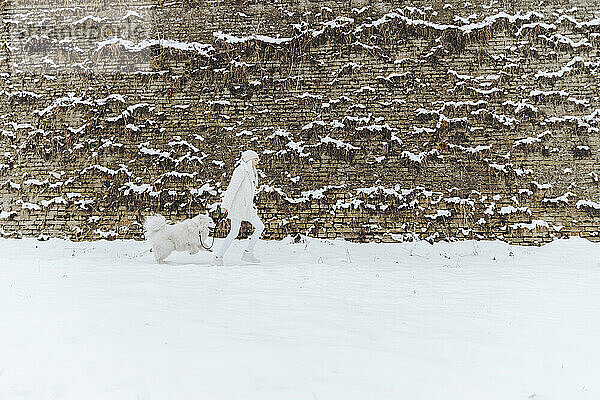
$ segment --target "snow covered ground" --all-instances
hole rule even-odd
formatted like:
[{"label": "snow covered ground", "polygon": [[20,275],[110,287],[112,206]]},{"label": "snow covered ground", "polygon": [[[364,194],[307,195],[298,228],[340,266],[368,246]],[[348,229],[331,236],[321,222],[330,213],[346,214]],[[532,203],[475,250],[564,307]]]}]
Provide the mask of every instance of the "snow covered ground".
[{"label": "snow covered ground", "polygon": [[291,240],[259,243],[258,252],[264,261],[260,266],[237,263],[244,242],[235,242],[222,268],[208,267],[209,254],[173,254],[166,265],[156,265],[144,242],[125,241],[84,243],[1,239],[0,250],[0,400],[35,399],[312,399],[476,399],[600,399],[600,245],[577,239],[558,241],[540,248],[510,246],[500,242],[365,244],[310,239],[294,245]]}]

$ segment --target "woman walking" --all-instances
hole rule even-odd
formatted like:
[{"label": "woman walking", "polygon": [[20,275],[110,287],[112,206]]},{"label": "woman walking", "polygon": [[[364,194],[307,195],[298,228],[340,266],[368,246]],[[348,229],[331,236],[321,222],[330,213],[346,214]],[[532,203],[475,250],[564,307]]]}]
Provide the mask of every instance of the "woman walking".
[{"label": "woman walking", "polygon": [[227,250],[238,235],[241,225],[242,220],[249,221],[255,229],[254,233],[252,234],[247,248],[242,255],[242,260],[251,263],[258,263],[261,261],[254,256],[254,249],[256,244],[264,229],[264,225],[258,216],[256,208],[254,204],[254,198],[258,184],[258,177],[256,166],[259,160],[258,154],[252,150],[247,150],[242,153],[239,164],[233,172],[231,180],[223,196],[221,207],[231,221],[231,229],[212,261],[212,265],[223,266],[223,257]]}]

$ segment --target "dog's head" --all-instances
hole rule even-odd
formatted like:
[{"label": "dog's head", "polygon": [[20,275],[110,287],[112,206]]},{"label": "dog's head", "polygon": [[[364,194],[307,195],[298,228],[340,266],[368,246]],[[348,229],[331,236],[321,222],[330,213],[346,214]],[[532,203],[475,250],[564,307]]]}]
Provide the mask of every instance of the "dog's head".
[{"label": "dog's head", "polygon": [[207,215],[200,214],[190,219],[190,223],[194,226],[194,230],[200,234],[203,240],[207,238],[211,230],[213,230],[216,226],[212,218]]}]

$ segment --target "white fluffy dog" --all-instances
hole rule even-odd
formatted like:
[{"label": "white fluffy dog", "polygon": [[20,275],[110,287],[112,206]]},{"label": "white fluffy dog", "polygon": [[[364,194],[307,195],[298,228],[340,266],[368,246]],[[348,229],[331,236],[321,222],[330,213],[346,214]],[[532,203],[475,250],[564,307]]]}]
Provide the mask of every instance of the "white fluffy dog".
[{"label": "white fluffy dog", "polygon": [[170,225],[162,215],[155,215],[146,217],[143,225],[145,238],[151,243],[153,253],[157,262],[162,263],[174,251],[187,251],[191,254],[195,254],[203,249],[200,240],[200,236],[205,244],[209,234],[209,229],[215,226],[212,219],[209,216],[200,214],[192,218]]}]

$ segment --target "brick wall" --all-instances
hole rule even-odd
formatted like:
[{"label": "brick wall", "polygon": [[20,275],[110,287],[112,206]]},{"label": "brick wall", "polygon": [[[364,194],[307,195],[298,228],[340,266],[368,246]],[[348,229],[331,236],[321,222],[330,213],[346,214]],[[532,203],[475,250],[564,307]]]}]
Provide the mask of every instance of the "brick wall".
[{"label": "brick wall", "polygon": [[0,233],[4,236],[64,236],[74,239],[141,238],[141,222],[146,214],[158,212],[175,221],[214,209],[242,150],[253,148],[261,155],[261,189],[257,198],[259,211],[267,227],[264,238],[278,238],[296,234],[364,241],[497,239],[526,244],[537,244],[577,234],[595,241],[600,213],[598,178],[600,104],[598,88],[600,2],[421,2],[360,2],[282,1],[271,3],[248,1],[64,1],[50,6],[40,1],[1,2],[3,25],[0,64]]}]

